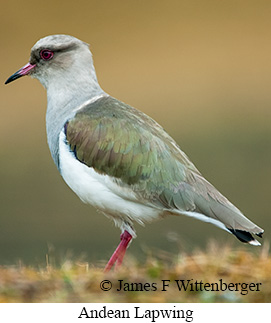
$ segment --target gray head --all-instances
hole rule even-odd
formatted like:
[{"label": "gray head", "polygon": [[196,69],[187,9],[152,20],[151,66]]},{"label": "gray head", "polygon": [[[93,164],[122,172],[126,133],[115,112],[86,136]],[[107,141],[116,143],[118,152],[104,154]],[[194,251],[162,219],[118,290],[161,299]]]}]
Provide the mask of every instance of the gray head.
[{"label": "gray head", "polygon": [[66,35],[52,35],[39,40],[32,48],[29,63],[12,75],[6,82],[6,84],[11,82],[25,75],[29,75],[39,80],[47,90],[47,105],[46,122],[48,142],[54,161],[58,166],[58,140],[59,134],[65,122],[74,115],[77,109],[83,104],[97,95],[103,95],[104,91],[100,87],[97,81],[95,70],[93,64],[92,55],[86,43],[74,37]]},{"label": "gray head", "polygon": [[30,75],[33,77],[38,79],[47,89],[52,84],[62,84],[63,87],[67,83],[71,83],[73,77],[79,74],[81,80],[84,79],[92,80],[92,82],[97,83],[96,73],[93,64],[92,55],[86,43],[74,37],[67,35],[52,35],[41,39],[35,44],[31,50],[31,53],[29,63],[11,76],[6,82],[6,84],[24,75]]}]

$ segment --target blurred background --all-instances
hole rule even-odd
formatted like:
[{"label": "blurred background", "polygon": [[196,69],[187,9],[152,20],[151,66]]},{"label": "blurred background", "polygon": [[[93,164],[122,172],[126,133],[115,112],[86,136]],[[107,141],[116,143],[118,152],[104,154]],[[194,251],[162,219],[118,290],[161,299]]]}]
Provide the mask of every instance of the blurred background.
[{"label": "blurred background", "polygon": [[[271,1],[231,0],[223,1],[205,0],[127,1],[113,0],[65,1],[49,0],[45,2],[9,0],[1,3],[0,22],[1,83],[0,88],[1,111],[0,126],[0,264],[13,264],[19,260],[27,264],[43,264],[47,253],[52,253],[59,259],[72,255],[95,263],[109,258],[119,240],[120,231],[108,219],[80,201],[62,180],[52,160],[47,146],[45,129],[46,93],[38,81],[26,77],[4,87],[4,82],[12,74],[28,62],[30,50],[37,40],[47,35],[61,33],[73,35],[90,44],[99,81],[103,89],[113,96],[143,111],[160,123],[188,155],[205,177],[235,204],[253,221],[266,230],[264,241],[269,242],[271,223],[270,210],[271,144],[271,92]],[[219,244],[230,244],[259,252],[260,248],[243,245],[232,236],[211,225],[183,217],[173,217],[142,227],[136,225],[138,237],[129,248],[129,254],[143,260],[148,253],[156,255],[166,253],[174,255],[183,250],[187,251],[197,248],[204,249],[212,237]]]}]

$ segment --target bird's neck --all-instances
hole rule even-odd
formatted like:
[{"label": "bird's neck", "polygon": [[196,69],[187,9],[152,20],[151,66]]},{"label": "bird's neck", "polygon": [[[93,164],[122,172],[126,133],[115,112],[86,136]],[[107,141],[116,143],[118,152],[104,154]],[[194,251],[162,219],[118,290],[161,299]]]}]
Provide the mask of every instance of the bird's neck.
[{"label": "bird's neck", "polygon": [[59,114],[60,110],[64,110],[68,114],[75,109],[84,102],[96,96],[103,94],[104,92],[101,88],[97,80],[96,74],[93,65],[91,69],[82,68],[82,66],[77,66],[74,64],[70,69],[61,71],[52,76],[45,86],[47,90],[47,94],[48,104],[47,108],[51,113],[55,113]]},{"label": "bird's neck", "polygon": [[46,125],[48,144],[54,161],[58,167],[59,138],[59,135],[63,128],[66,121],[73,117],[78,110],[83,106],[85,102],[89,101],[106,94],[101,88],[98,83],[96,77],[90,77],[86,70],[85,74],[81,71],[79,80],[75,75],[75,79],[71,79],[70,74],[68,76],[62,73],[61,78],[52,82],[47,85],[47,102]]}]

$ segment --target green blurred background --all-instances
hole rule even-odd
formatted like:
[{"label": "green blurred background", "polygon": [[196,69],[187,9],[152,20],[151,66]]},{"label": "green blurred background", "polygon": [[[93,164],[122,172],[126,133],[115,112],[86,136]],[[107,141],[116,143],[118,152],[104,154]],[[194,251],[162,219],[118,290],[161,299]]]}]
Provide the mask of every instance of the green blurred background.
[{"label": "green blurred background", "polygon": [[[60,258],[64,258],[71,253],[76,257],[85,253],[87,260],[96,262],[109,258],[119,240],[119,231],[109,220],[89,206],[83,204],[63,182],[52,160],[47,146],[45,128],[46,93],[38,81],[26,77],[7,86],[3,85],[4,81],[28,61],[30,49],[38,39],[50,34],[63,33],[72,35],[90,43],[100,84],[111,95],[147,113],[160,123],[174,138],[208,180],[212,183],[251,219],[266,230],[265,241],[270,241],[271,218],[269,214],[270,194],[271,130],[270,126],[271,104],[270,82],[271,78],[271,2],[242,0],[213,1],[205,0],[127,1],[113,0],[66,1],[48,0],[44,2],[2,0],[0,15],[1,99],[0,138],[1,147],[0,226],[0,264],[11,264],[19,260],[30,264],[43,263],[48,249]],[[176,254],[181,249],[204,248],[211,237],[219,244],[229,243],[235,246],[242,245],[234,237],[211,225],[183,217],[173,217],[142,227],[136,225],[138,237],[129,248],[129,253],[141,259],[148,253],[159,254],[164,251]],[[249,250],[254,247],[243,246]]]}]

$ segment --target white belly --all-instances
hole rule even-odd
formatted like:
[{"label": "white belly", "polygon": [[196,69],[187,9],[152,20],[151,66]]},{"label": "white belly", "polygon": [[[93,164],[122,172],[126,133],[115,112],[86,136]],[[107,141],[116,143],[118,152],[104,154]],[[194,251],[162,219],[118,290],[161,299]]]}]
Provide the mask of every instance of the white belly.
[{"label": "white belly", "polygon": [[136,196],[132,190],[121,186],[114,182],[110,176],[97,173],[93,168],[89,167],[77,160],[73,152],[71,152],[66,142],[66,137],[63,131],[61,131],[59,139],[59,161],[61,174],[68,185],[79,197],[84,202],[92,205],[106,214],[113,216],[115,221],[118,226],[123,227],[123,221],[130,223],[134,221],[141,223],[148,222],[160,217],[163,211],[140,203],[137,200]]}]

